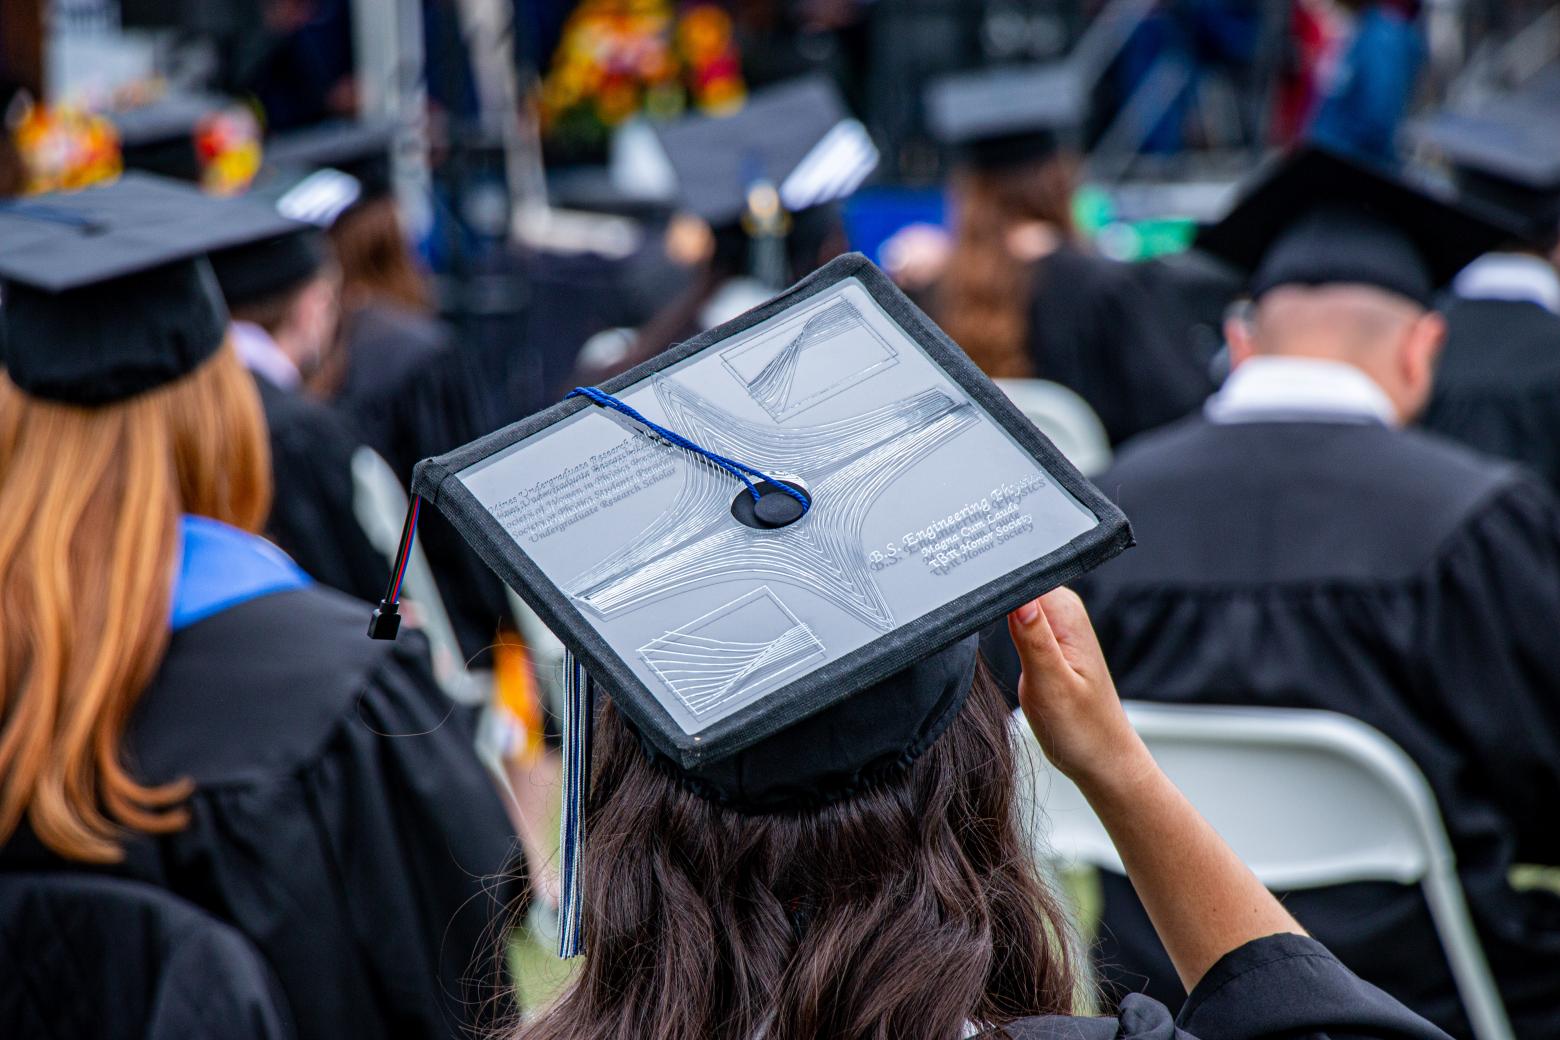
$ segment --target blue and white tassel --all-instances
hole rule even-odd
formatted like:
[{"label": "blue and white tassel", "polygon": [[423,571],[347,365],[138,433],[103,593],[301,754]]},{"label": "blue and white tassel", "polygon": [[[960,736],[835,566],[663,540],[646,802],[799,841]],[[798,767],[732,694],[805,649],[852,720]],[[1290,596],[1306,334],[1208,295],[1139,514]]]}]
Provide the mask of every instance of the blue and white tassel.
[{"label": "blue and white tassel", "polygon": [[559,958],[578,957],[582,949],[583,887],[581,860],[585,823],[585,809],[589,788],[593,718],[593,693],[591,681],[583,666],[570,652],[565,657],[565,715],[563,728],[562,803],[560,818],[560,865]]}]

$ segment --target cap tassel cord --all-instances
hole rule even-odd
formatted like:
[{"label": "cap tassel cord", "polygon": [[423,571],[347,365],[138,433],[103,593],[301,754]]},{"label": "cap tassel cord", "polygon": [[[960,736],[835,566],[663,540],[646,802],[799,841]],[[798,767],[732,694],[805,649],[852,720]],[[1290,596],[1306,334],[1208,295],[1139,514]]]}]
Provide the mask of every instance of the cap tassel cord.
[{"label": "cap tassel cord", "polygon": [[581,860],[584,831],[585,804],[588,797],[593,723],[593,692],[590,678],[573,654],[565,652],[565,707],[562,774],[563,792],[560,820],[560,892],[558,956],[564,959],[576,957],[582,952],[583,887]]},{"label": "cap tassel cord", "polygon": [[811,505],[810,497],[802,492],[765,474],[757,469],[709,450],[688,439],[648,419],[632,407],[614,396],[594,387],[576,387],[564,399],[582,396],[599,406],[617,411],[643,425],[671,444],[696,454],[735,476],[744,483],[756,503],[762,497],[751,476],[769,484],[799,501],[804,516]]},{"label": "cap tassel cord", "polygon": [[370,638],[381,640],[394,640],[397,636],[401,620],[398,610],[398,602],[402,583],[415,536],[422,497],[413,494],[403,526],[400,544],[385,595],[371,616],[368,632]]}]

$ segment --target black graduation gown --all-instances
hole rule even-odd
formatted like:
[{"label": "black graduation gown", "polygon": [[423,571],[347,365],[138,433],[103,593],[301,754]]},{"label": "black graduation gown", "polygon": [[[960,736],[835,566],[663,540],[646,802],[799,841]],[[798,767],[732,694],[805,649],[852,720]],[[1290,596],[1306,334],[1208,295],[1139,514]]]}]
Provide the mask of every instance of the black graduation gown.
[{"label": "black graduation gown", "polygon": [[363,442],[330,408],[295,391],[280,388],[259,374],[255,378],[269,430],[274,484],[272,508],[265,533],[315,580],[366,601],[375,602],[382,596],[389,577],[389,561],[368,540],[355,516],[351,459]]},{"label": "black graduation gown", "polygon": [[[345,374],[332,402],[408,487],[416,463],[467,443],[499,427],[472,358],[452,342],[448,327],[434,319],[389,303],[372,303],[355,310],[344,325]],[[426,510],[420,514],[418,538],[428,558],[462,652],[469,662],[493,643],[500,620],[509,611],[503,585],[438,511]]]},{"label": "black graduation gown", "polygon": [[1186,347],[1127,265],[1065,246],[1034,263],[1029,342],[1033,375],[1065,385],[1080,395],[1097,413],[1113,446],[1139,433],[1177,419],[1195,409],[1214,390],[1210,378]]},{"label": "black graduation gown", "polygon": [[1093,1018],[1055,1016],[1022,1020],[981,1036],[1031,1040],[1252,1040],[1281,1037],[1296,1040],[1325,1040],[1332,1037],[1360,1040],[1436,1040],[1444,1034],[1377,988],[1361,981],[1315,940],[1295,935],[1276,935],[1253,941],[1225,955],[1201,980],[1174,1017],[1163,1004],[1134,993],[1123,1000],[1117,1016]]},{"label": "black graduation gown", "polygon": [[[1132,519],[1139,546],[1079,582],[1123,698],[1162,702],[1324,708],[1358,717],[1393,739],[1417,762],[1438,798],[1477,928],[1520,1036],[1560,1036],[1560,899],[1541,892],[1518,894],[1506,882],[1513,862],[1560,863],[1560,830],[1553,823],[1560,783],[1560,655],[1555,652],[1555,624],[1560,615],[1560,508],[1546,488],[1519,469],[1430,436],[1365,422],[1267,422],[1214,425],[1198,417],[1142,439],[1099,481]],[[1455,991],[1417,888],[1371,883],[1292,893],[1286,907],[1352,969],[1454,1032],[1467,1033]],[[1143,988],[1172,1003],[1179,995],[1174,975],[1125,879],[1106,876],[1103,940],[1097,952],[1107,979],[1129,991]]]},{"label": "black graduation gown", "polygon": [[1455,299],[1445,310],[1449,330],[1437,371],[1434,395],[1422,422],[1428,428],[1488,452],[1525,463],[1555,487],[1560,487],[1560,317],[1533,302]]},{"label": "black graduation gown", "polygon": [[[0,980],[0,1034],[10,1038],[121,1040],[292,1040],[295,1034],[286,1000],[256,948],[234,929],[161,889],[119,878],[57,874],[0,874]],[[110,954],[114,950],[137,950],[134,960]]]},{"label": "black graduation gown", "polygon": [[100,870],[166,889],[236,928],[254,944],[280,982],[301,1039],[328,1040],[456,1037],[481,1014],[505,1012],[499,916],[520,882],[512,832],[493,782],[474,755],[471,730],[437,688],[420,637],[405,632],[396,644],[366,639],[362,604],[315,585],[252,599],[174,632],[161,669],[135,709],[125,740],[126,760],[146,783],[192,779],[188,827],[170,835],[133,837],[122,864],[100,868],[58,861],[25,828],[0,849],[0,876],[17,871]]},{"label": "black graduation gown", "polygon": [[1212,256],[1194,248],[1131,264],[1129,268],[1143,286],[1169,329],[1202,372],[1210,373],[1215,384],[1221,380],[1220,372],[1228,367],[1224,352],[1223,322],[1230,304],[1245,292],[1245,278],[1239,271]]}]

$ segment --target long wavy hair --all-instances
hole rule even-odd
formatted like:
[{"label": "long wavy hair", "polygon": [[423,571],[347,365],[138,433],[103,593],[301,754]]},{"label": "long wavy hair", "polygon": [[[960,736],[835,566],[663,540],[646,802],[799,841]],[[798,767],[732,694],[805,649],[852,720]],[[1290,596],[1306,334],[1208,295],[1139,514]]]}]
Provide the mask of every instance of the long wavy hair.
[{"label": "long wavy hair", "polygon": [[1076,991],[1069,925],[1058,900],[1038,877],[1017,819],[1015,765],[1005,702],[982,671],[962,713],[926,754],[896,777],[838,803],[807,811],[749,817],[695,796],[646,758],[628,727],[608,704],[598,712],[596,766],[587,810],[585,952],[580,974],[555,1005],[518,1031],[518,1040],[801,1040],[908,1037],[956,1040],[966,1024],[995,1025],[1032,1015],[1072,1012]]},{"label": "long wavy hair", "polygon": [[989,377],[1022,378],[1035,375],[1028,347],[1031,299],[1035,291],[1033,263],[1013,254],[1008,237],[1016,226],[1036,222],[1048,224],[1063,241],[1074,241],[1077,235],[1070,207],[1076,184],[1076,163],[1067,153],[1058,153],[1044,160],[992,170],[965,167],[953,180],[953,204],[957,224],[954,247],[933,301],[939,323]]},{"label": "long wavy hair", "polygon": [[159,834],[179,829],[187,822],[180,805],[191,789],[186,781],[150,787],[137,782],[122,759],[120,744],[129,716],[165,655],[180,514],[196,513],[256,532],[266,517],[272,488],[267,434],[255,387],[230,347],[226,346],[194,372],[166,386],[105,407],[85,408],[31,397],[0,374],[0,580],[0,846],[24,820],[45,846],[69,860],[98,863],[121,860],[125,830]]}]

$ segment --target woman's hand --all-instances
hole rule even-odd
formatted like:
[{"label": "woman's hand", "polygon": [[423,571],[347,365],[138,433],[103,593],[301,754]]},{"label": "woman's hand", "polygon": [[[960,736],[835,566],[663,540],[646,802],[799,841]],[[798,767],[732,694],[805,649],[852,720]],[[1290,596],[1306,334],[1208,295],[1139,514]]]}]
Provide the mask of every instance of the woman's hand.
[{"label": "woman's hand", "polygon": [[1083,788],[1108,776],[1139,773],[1149,756],[1127,719],[1083,603],[1074,592],[1061,587],[1018,608],[1008,616],[1010,632],[1023,664],[1018,697],[1028,722],[1049,761]]},{"label": "woman's hand", "polygon": [[1114,842],[1129,876],[1185,986],[1190,990],[1224,954],[1252,940],[1281,932],[1305,933],[1162,773],[1127,719],[1081,599],[1067,589],[1058,589],[1012,612],[1008,625],[1024,666],[1018,693],[1025,716],[1049,760],[1078,785]]}]

